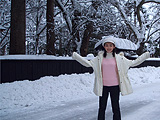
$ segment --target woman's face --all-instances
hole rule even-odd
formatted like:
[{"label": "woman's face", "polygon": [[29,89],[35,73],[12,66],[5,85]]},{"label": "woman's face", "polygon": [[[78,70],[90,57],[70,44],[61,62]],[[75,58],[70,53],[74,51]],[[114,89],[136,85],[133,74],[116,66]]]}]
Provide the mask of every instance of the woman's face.
[{"label": "woman's face", "polygon": [[104,45],[104,47],[107,52],[107,53],[111,53],[115,47],[115,45],[114,44],[110,42],[106,42]]}]

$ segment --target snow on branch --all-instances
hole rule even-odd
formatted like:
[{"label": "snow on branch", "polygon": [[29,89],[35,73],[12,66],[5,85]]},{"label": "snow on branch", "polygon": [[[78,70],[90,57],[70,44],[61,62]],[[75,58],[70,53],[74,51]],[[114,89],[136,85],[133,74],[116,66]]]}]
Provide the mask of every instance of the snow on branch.
[{"label": "snow on branch", "polygon": [[56,0],[57,3],[62,12],[65,19],[70,32],[72,33],[72,25],[71,20],[69,16],[69,14],[62,3],[61,2],[60,0]]},{"label": "snow on branch", "polygon": [[150,23],[150,28],[149,28],[147,40],[151,37],[151,34],[152,36],[155,32],[159,31],[157,30],[154,32],[150,33],[151,31],[152,26],[157,22],[160,20],[160,16],[159,18],[151,22],[153,23]]},{"label": "snow on branch", "polygon": [[158,0],[135,0],[136,4],[136,7],[141,4],[143,5],[143,4],[152,2],[155,3],[160,4],[160,1]]},{"label": "snow on branch", "polygon": [[160,1],[158,0],[140,0],[142,1],[138,3],[137,6],[137,17],[140,25],[142,28],[142,21],[140,13],[140,8],[141,8],[143,4],[147,3],[152,2],[160,4]]},{"label": "snow on branch", "polygon": [[153,31],[148,37],[149,38],[154,34],[158,32],[159,30],[160,32],[160,29],[157,29]]},{"label": "snow on branch", "polygon": [[127,16],[124,10],[117,0],[111,1],[113,0],[109,0],[111,4],[117,8],[120,13],[126,24],[126,25],[130,26],[129,27],[134,33],[138,39],[142,39],[145,38],[144,34],[141,34],[138,29],[139,28],[137,28],[129,21]]},{"label": "snow on branch", "polygon": [[151,2],[160,4],[160,0],[145,0],[145,3],[147,3]]}]

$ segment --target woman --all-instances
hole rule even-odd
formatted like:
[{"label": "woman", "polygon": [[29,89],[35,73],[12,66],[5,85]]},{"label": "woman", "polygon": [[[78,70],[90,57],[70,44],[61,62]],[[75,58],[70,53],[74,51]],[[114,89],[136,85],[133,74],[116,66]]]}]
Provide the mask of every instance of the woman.
[{"label": "woman", "polygon": [[83,65],[87,67],[92,67],[94,71],[95,77],[94,88],[94,92],[98,97],[99,95],[99,103],[98,120],[105,120],[105,113],[107,102],[108,96],[110,93],[112,108],[113,116],[113,120],[121,120],[121,116],[119,104],[119,99],[120,91],[122,96],[127,95],[133,92],[127,73],[129,68],[132,67],[136,66],[140,64],[146,59],[150,57],[150,56],[149,52],[147,52],[138,57],[136,60],[129,60],[126,58],[125,58],[123,54],[116,54],[115,51],[116,45],[114,39],[114,37],[110,36],[112,37],[106,37],[106,38],[102,40],[102,46],[104,47],[104,51],[100,51],[97,56],[93,59],[89,61],[85,59],[75,52],[74,51],[72,57],[76,60]]}]

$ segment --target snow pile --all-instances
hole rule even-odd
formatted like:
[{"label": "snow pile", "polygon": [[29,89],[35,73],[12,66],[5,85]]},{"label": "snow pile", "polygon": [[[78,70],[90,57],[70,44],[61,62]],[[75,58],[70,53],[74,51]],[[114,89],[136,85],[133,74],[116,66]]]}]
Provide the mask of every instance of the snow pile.
[{"label": "snow pile", "polygon": [[[35,106],[47,104],[56,104],[62,102],[73,101],[71,100],[81,99],[89,97],[95,96],[93,92],[94,76],[94,74],[84,73],[86,74],[59,75],[61,76],[55,77],[49,76],[43,77],[38,80],[34,81],[30,81],[26,80],[22,81],[17,81],[12,83],[8,83],[0,84],[0,93],[1,91],[0,100],[0,112],[4,112],[10,109],[22,108],[31,106]],[[141,85],[159,82],[160,84],[160,67],[144,67],[142,68],[133,68],[129,70],[128,75],[130,79],[133,86],[141,86]]]},{"label": "snow pile", "polygon": [[68,101],[75,99],[87,97],[93,95],[92,88],[94,79],[94,75],[93,74],[85,73],[87,74],[83,74],[61,75],[57,77],[48,76],[40,78],[39,80],[33,81],[23,80],[25,81],[17,81],[12,83],[8,83],[0,84],[0,89],[1,93],[0,98],[0,110],[5,109],[19,107],[26,107],[38,104],[40,105],[45,104],[47,104],[51,102],[55,102]]},{"label": "snow pile", "polygon": [[160,73],[159,75],[160,71],[160,67],[157,68],[149,66],[148,67],[144,67],[131,69],[128,71],[129,80],[130,79],[132,84],[136,85],[140,85],[146,83],[154,83],[158,81],[160,81]]},{"label": "snow pile", "polygon": [[[130,69],[128,72],[129,80],[130,78],[133,89],[133,94],[130,94],[128,99],[128,97],[126,97],[126,102],[127,101],[131,101],[133,103],[139,101],[137,102],[142,102],[142,104],[145,100],[145,102],[158,101],[159,101],[160,96],[159,92],[160,94],[160,87],[159,89],[160,81],[160,67],[156,67],[158,68],[147,66],[149,67],[136,68]],[[123,97],[124,101],[125,101],[125,100]]]}]

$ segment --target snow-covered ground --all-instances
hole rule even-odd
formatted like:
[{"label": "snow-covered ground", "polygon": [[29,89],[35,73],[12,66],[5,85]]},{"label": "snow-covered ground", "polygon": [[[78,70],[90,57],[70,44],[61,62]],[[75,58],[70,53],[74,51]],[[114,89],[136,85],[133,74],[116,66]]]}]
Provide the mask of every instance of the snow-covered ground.
[{"label": "snow-covered ground", "polygon": [[[38,80],[34,81],[25,80],[23,81],[18,81],[11,83],[6,83],[0,84],[0,116],[1,120],[24,120],[22,119],[29,120],[31,119],[36,120],[77,120],[81,119],[90,120],[96,120],[98,107],[98,97],[94,95],[93,90],[94,78],[94,74],[84,73],[86,74],[81,74],[61,75],[57,77],[49,76],[43,77]],[[160,120],[160,103],[159,105],[160,97],[160,67],[153,67],[147,66],[149,67],[135,68],[131,68],[128,72],[129,77],[131,81],[133,87],[134,93],[126,96],[121,96],[120,100],[122,116],[123,120]],[[110,119],[112,118],[110,103],[109,99],[107,109],[106,116]]]}]

